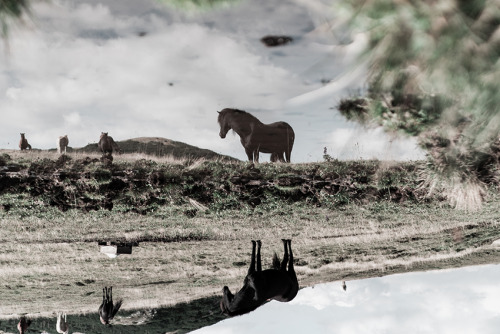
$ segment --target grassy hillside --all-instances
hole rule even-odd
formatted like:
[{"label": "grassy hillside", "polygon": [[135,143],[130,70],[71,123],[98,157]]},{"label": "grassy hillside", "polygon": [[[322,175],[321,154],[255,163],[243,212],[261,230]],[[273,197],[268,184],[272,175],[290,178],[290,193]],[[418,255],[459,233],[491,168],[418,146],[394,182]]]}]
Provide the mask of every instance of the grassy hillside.
[{"label": "grassy hillside", "polygon": [[[219,154],[207,149],[203,149],[181,142],[174,141],[169,139],[158,137],[139,137],[121,141],[116,141],[122,153],[127,154],[143,154],[151,156],[164,157],[168,156],[177,159],[190,159],[194,160],[199,159],[217,159],[235,161],[238,159]],[[68,152],[73,153],[100,153],[97,143],[93,143],[81,148],[68,148]],[[55,149],[50,150],[54,153]]]},{"label": "grassy hillside", "polygon": [[[396,163],[376,161],[334,161],[305,164],[258,164],[204,160],[161,159],[127,154],[116,156],[113,164],[102,164],[98,155],[73,153],[62,157],[54,153],[15,153],[0,155],[0,299],[0,319],[15,318],[24,313],[35,319],[33,328],[50,331],[55,325],[55,311],[67,311],[76,332],[131,333],[184,332],[222,320],[217,304],[224,284],[237,291],[241,286],[250,258],[250,239],[263,240],[263,265],[269,267],[273,252],[281,253],[281,238],[292,238],[300,287],[338,280],[349,280],[400,272],[499,262],[500,251],[491,244],[500,234],[498,211],[500,197],[492,190],[482,210],[475,212],[455,210],[438,196],[426,197],[427,191],[421,187],[420,162]],[[114,326],[108,328],[99,324],[96,313],[101,300],[102,287],[112,285],[116,298],[122,297],[125,301]],[[98,242],[106,240],[138,242],[132,253],[112,259],[99,252]],[[0,322],[0,330],[15,331],[15,320]]]}]

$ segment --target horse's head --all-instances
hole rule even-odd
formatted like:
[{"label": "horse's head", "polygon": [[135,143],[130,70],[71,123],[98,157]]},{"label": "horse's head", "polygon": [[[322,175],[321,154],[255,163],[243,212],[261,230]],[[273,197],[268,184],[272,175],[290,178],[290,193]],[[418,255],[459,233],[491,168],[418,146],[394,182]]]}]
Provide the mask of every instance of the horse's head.
[{"label": "horse's head", "polygon": [[105,134],[105,132],[101,132],[100,139],[106,138],[108,135],[107,131]]},{"label": "horse's head", "polygon": [[100,318],[100,322],[104,325],[109,325],[109,318],[108,320],[107,316],[105,320],[101,315]]},{"label": "horse's head", "polygon": [[220,134],[219,132],[220,137],[224,139],[231,128],[227,115],[228,108],[225,109],[221,111],[218,111],[219,115],[218,118],[218,122],[220,126]]}]

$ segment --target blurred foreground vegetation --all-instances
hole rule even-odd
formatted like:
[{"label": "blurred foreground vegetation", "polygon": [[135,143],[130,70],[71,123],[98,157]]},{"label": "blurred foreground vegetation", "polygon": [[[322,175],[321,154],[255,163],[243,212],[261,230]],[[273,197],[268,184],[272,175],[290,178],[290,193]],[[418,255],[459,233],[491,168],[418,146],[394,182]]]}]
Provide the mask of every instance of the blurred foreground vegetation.
[{"label": "blurred foreground vegetation", "polygon": [[340,101],[339,109],[348,119],[357,121],[368,126],[383,126],[388,132],[417,137],[421,147],[427,151],[428,160],[426,180],[430,193],[442,192],[456,208],[475,209],[480,207],[490,185],[498,186],[500,179],[499,169],[500,149],[500,97],[498,79],[500,75],[500,0],[426,0],[422,1],[358,0],[343,3],[352,17],[350,27],[356,32],[369,33],[369,46],[364,56],[370,63],[370,69],[367,95],[353,96]]}]

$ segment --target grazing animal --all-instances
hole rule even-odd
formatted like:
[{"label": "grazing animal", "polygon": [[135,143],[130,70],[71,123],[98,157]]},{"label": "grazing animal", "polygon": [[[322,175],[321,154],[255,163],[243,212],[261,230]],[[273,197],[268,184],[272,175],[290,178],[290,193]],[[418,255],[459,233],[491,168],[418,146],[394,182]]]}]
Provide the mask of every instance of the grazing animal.
[{"label": "grazing animal", "polygon": [[21,151],[23,151],[27,149],[31,150],[32,149],[31,145],[30,145],[25,137],[25,133],[20,133],[21,137],[19,144],[19,147]]},{"label": "grazing animal", "polygon": [[[282,302],[287,302],[292,300],[296,295],[299,288],[297,279],[293,264],[293,255],[291,247],[291,240],[283,240],[284,250],[284,255],[281,264],[276,254],[273,263],[273,269],[269,269],[262,271],[260,254],[261,244],[260,240],[256,242],[252,240],[252,254],[250,267],[244,281],[244,285],[234,296],[226,285],[224,286],[222,299],[220,303],[221,311],[230,316],[241,315],[252,311],[272,299]],[[255,257],[256,243],[257,245],[257,268],[255,268]],[[288,263],[288,269],[286,268]]]},{"label": "grazing animal", "polygon": [[25,318],[27,317],[21,317],[19,322],[17,326],[18,329],[20,334],[23,334],[27,332],[29,325],[30,327],[31,321],[31,320]]},{"label": "grazing animal", "polygon": [[68,334],[69,330],[69,325],[68,325],[66,317],[67,317],[66,313],[57,312],[57,316],[56,331],[59,333]]},{"label": "grazing animal", "polygon": [[259,162],[259,153],[271,153],[271,162],[279,161],[284,162],[286,157],[286,162],[290,162],[290,158],[295,138],[294,132],[291,126],[285,122],[277,122],[269,124],[264,124],[252,115],[244,111],[236,109],[226,108],[219,112],[218,121],[220,128],[220,137],[225,138],[229,130],[233,129],[239,136],[248,158],[252,162]]},{"label": "grazing animal", "polygon": [[99,141],[98,146],[101,151],[103,155],[107,155],[112,156],[113,151],[118,151],[116,152],[121,153],[120,149],[119,147],[111,136],[108,136],[108,133],[102,132],[100,136],[100,140]]},{"label": "grazing animal", "polygon": [[109,325],[109,321],[112,320],[120,308],[123,302],[120,298],[114,305],[112,298],[112,287],[104,287],[103,290],[103,300],[100,306],[98,311],[100,318],[101,323],[105,325]]},{"label": "grazing animal", "polygon": [[69,142],[68,136],[66,135],[62,136],[59,136],[58,143],[58,153],[60,154],[64,154],[66,153]]}]

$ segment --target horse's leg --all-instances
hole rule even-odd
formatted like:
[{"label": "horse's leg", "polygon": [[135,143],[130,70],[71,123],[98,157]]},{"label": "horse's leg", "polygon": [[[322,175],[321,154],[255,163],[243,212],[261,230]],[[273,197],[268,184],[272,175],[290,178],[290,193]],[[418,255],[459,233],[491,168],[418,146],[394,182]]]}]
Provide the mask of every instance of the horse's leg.
[{"label": "horse's leg", "polygon": [[284,247],[284,254],[283,259],[281,263],[281,267],[280,270],[285,271],[286,271],[286,268],[288,260],[288,254],[287,241],[284,239],[282,239],[282,240]]},{"label": "horse's leg", "polygon": [[247,276],[248,275],[249,275],[254,272],[255,272],[255,257],[256,247],[256,243],[253,239],[252,242],[252,251],[250,267],[249,268]]},{"label": "horse's leg", "polygon": [[254,162],[259,163],[259,157],[260,149],[258,146],[253,152],[253,154]]},{"label": "horse's leg", "polygon": [[291,239],[287,240],[289,251],[289,258],[288,271],[289,273],[294,272],[293,255],[292,249],[291,246]]},{"label": "horse's leg", "polygon": [[262,244],[260,240],[258,240],[257,243],[258,248],[257,249],[257,270],[258,272],[262,271],[261,262],[261,244]]},{"label": "horse's leg", "polygon": [[249,161],[252,162],[253,162],[253,152],[252,150],[245,147],[245,152],[247,155]]},{"label": "horse's leg", "polygon": [[299,287],[297,277],[294,268],[293,259],[293,255],[291,245],[291,240],[287,240],[290,254],[290,260],[288,268],[288,275],[292,281],[292,288],[289,293],[287,297],[288,300],[292,300],[296,295],[298,293]]}]

